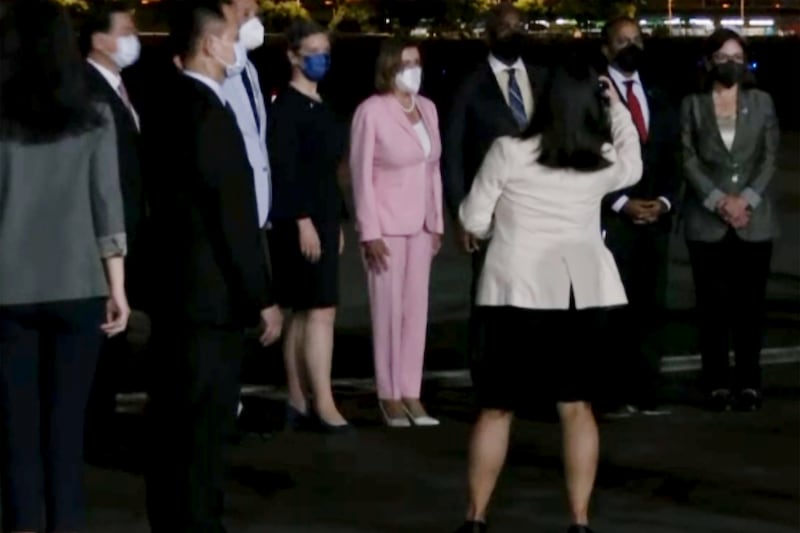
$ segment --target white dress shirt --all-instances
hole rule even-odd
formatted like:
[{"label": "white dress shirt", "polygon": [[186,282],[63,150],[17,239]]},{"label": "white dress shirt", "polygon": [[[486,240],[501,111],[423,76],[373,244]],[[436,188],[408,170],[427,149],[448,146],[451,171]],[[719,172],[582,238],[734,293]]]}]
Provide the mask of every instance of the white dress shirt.
[{"label": "white dress shirt", "polygon": [[245,70],[251,83],[259,120],[258,125],[241,75],[231,77],[226,79],[222,86],[223,94],[235,113],[238,125],[244,140],[250,165],[253,170],[259,218],[262,227],[266,225],[271,204],[271,192],[270,167],[266,142],[267,128],[267,117],[265,101],[254,65],[248,60]]},{"label": "white dress shirt", "polygon": [[87,59],[87,62],[99,72],[117,94],[129,110],[134,120],[137,130],[140,128],[140,122],[138,114],[127,96],[123,96],[122,92],[123,82],[122,78],[118,73],[114,72],[102,65],[91,59]]},{"label": "white dress shirt", "polygon": [[424,154],[426,158],[430,155],[432,149],[432,145],[430,136],[426,128],[423,119],[414,124],[413,128],[415,132],[418,137],[423,148]]},{"label": "white dress shirt", "polygon": [[[631,76],[626,75],[614,67],[609,65],[608,71],[610,78],[617,88],[622,99],[627,103],[627,81],[633,81],[632,89],[634,94],[638,100],[640,105],[647,130],[649,131],[650,127],[650,112],[648,99],[645,91],[638,71]],[[612,205],[612,209],[617,212],[620,212],[630,199],[627,195],[623,195]],[[671,210],[671,204],[667,198],[663,197],[658,198],[666,206],[668,211]]]},{"label": "white dress shirt", "polygon": [[478,286],[477,303],[483,306],[510,306],[528,309],[569,309],[571,289],[577,309],[618,306],[628,302],[614,259],[601,237],[600,218],[602,199],[611,192],[634,185],[642,176],[641,148],[638,133],[625,106],[617,103],[611,110],[613,145],[605,145],[603,155],[612,165],[593,172],[545,167],[537,161],[541,138],[523,139],[504,136],[495,142],[489,151],[467,197],[461,205],[459,215],[465,230],[482,238],[491,237]]},{"label": "white dress shirt", "polygon": [[511,65],[506,64],[490,54],[488,60],[490,66],[496,78],[505,100],[510,106],[509,83],[509,70],[513,69],[515,71],[516,79],[522,95],[525,109],[528,119],[532,117],[534,106],[534,101],[531,83],[524,63],[521,58]]}]

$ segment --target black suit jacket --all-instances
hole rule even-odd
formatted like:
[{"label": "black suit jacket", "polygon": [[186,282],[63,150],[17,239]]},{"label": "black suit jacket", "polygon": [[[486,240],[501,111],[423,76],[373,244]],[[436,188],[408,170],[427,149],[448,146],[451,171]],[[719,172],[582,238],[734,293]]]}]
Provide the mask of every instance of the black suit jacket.
[{"label": "black suit jacket", "polygon": [[150,117],[153,134],[147,145],[148,177],[154,180],[147,188],[153,227],[153,256],[151,314],[166,321],[224,327],[248,327],[258,324],[259,311],[274,304],[264,241],[259,225],[253,176],[242,137],[232,111],[226,108],[214,91],[199,81],[180,75],[170,80],[161,93],[165,99],[162,117]]},{"label": "black suit jacket", "polygon": [[[443,152],[442,163],[443,185],[446,204],[452,216],[456,219],[460,203],[468,192],[488,150],[497,138],[520,133],[519,128],[497,82],[496,77],[487,61],[464,81],[454,98],[443,133]],[[534,106],[538,102],[544,82],[545,70],[537,67],[526,65],[534,97]]]},{"label": "black suit jacket", "polygon": [[87,63],[86,68],[89,89],[95,99],[105,102],[109,105],[112,111],[116,133],[120,183],[123,200],[126,231],[130,251],[135,253],[138,248],[138,239],[145,213],[145,200],[140,161],[141,154],[140,137],[134,118],[116,91],[95,67]]},{"label": "black suit jacket", "polygon": [[[661,90],[648,87],[647,80],[642,80],[650,113],[650,119],[647,142],[642,144],[643,175],[641,180],[634,186],[614,193],[606,197],[603,203],[603,213],[612,230],[616,219],[625,224],[633,225],[626,215],[614,212],[611,207],[622,195],[634,199],[653,200],[663,197],[669,201],[672,207],[668,216],[663,216],[656,224],[656,228],[668,231],[671,224],[672,214],[677,211],[678,192],[680,185],[680,122],[678,110]],[[622,88],[615,86],[622,99]]]}]

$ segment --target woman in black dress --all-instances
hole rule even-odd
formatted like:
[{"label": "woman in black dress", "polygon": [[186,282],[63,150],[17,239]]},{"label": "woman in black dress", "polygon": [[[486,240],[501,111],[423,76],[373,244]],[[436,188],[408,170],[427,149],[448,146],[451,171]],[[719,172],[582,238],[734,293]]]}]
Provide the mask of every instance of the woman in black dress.
[{"label": "woman in black dress", "polygon": [[331,387],[331,370],[335,314],[338,301],[338,260],[344,244],[340,225],[342,196],[337,183],[337,169],[345,154],[346,130],[338,125],[334,115],[318,94],[317,87],[330,66],[330,44],[326,32],[312,21],[297,21],[288,32],[288,56],[292,66],[292,77],[289,87],[276,100],[272,108],[269,132],[269,151],[271,155],[274,199],[271,215],[272,228],[269,237],[279,305],[294,312],[285,334],[284,353],[288,386],[287,422],[291,427],[314,425],[325,431],[339,431],[350,427],[335,405]]}]

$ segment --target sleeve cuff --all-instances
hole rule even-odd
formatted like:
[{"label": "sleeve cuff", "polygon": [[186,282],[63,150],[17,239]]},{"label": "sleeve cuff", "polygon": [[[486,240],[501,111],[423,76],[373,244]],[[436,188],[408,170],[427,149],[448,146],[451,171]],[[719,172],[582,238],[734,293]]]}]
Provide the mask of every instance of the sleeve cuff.
[{"label": "sleeve cuff", "polygon": [[704,207],[710,211],[716,212],[717,206],[721,200],[725,197],[724,193],[718,189],[714,189],[706,198],[703,203]]},{"label": "sleeve cuff", "polygon": [[109,236],[99,237],[97,241],[100,254],[103,259],[107,259],[112,257],[123,256],[127,255],[127,241],[125,233],[119,233]]},{"label": "sleeve cuff", "polygon": [[629,200],[629,197],[626,195],[621,195],[612,205],[612,210],[618,213],[622,210]]},{"label": "sleeve cuff", "polygon": [[658,199],[660,201],[666,206],[668,212],[672,211],[672,205],[670,201],[664,196],[659,196]]},{"label": "sleeve cuff", "polygon": [[753,189],[751,187],[747,187],[742,191],[741,195],[748,203],[753,210],[758,207],[762,200],[762,197]]}]

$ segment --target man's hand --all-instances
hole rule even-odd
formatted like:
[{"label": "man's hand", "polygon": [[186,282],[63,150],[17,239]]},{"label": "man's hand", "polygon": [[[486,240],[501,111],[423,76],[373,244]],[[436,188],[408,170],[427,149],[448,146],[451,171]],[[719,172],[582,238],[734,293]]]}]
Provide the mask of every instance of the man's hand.
[{"label": "man's hand", "polygon": [[376,239],[378,240],[367,241],[362,244],[366,261],[369,269],[378,274],[382,273],[388,270],[389,266],[389,260],[390,252],[388,247],[382,239]]},{"label": "man's hand", "polygon": [[629,199],[625,204],[622,211],[630,217],[635,224],[648,224],[656,222],[661,214],[663,214],[662,210],[665,210],[666,206],[661,201],[657,200],[652,201],[636,199]]},{"label": "man's hand", "polygon": [[278,306],[274,305],[261,311],[261,334],[259,340],[263,347],[271,345],[280,337],[283,324],[283,316]]},{"label": "man's hand", "polygon": [[457,220],[455,234],[457,246],[467,253],[472,253],[477,252],[480,248],[480,240],[474,235],[466,231],[461,224]]}]

